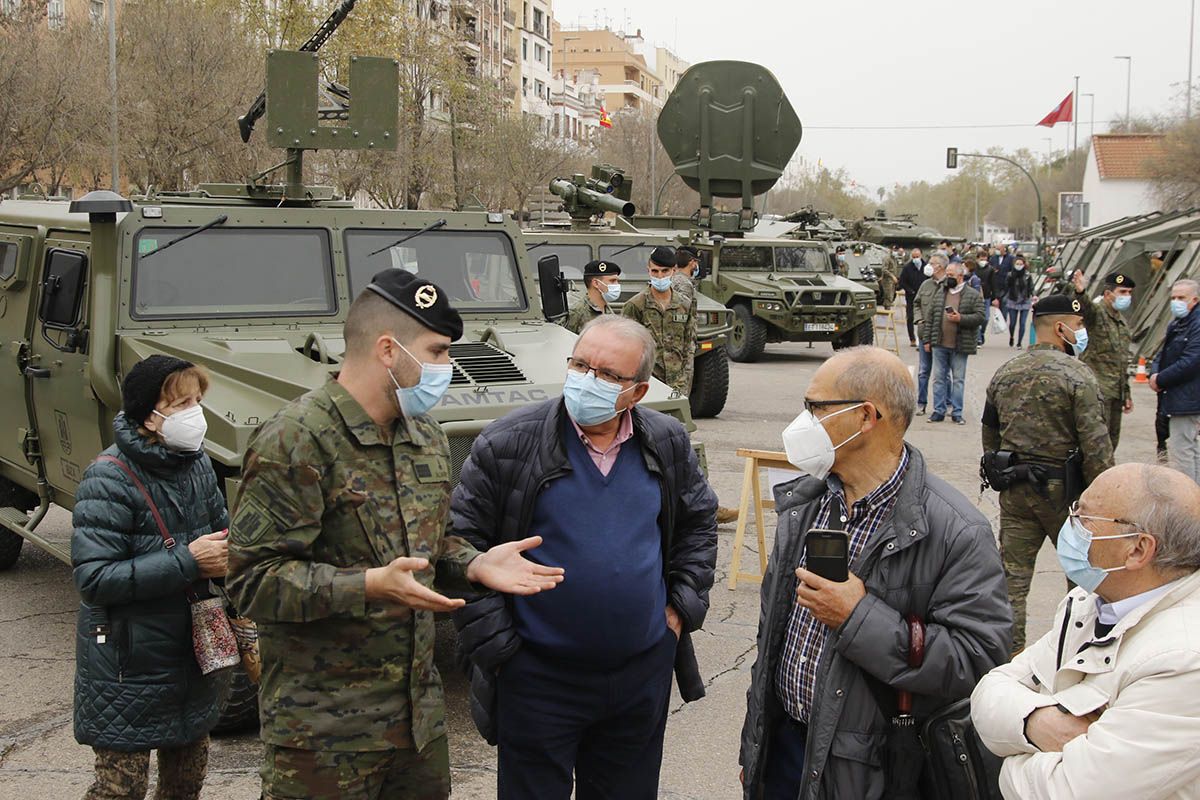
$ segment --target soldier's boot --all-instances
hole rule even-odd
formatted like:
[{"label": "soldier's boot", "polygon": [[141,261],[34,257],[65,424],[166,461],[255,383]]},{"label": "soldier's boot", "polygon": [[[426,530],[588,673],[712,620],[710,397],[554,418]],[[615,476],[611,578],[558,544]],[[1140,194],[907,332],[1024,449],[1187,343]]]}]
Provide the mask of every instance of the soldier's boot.
[{"label": "soldier's boot", "polygon": [[719,506],[716,513],[716,520],[719,525],[736,521],[739,517],[739,513],[738,509]]},{"label": "soldier's boot", "polygon": [[209,741],[207,736],[194,743],[176,748],[165,748],[157,750],[158,774],[158,783],[154,796],[155,800],[198,800],[206,775]]},{"label": "soldier's boot", "polygon": [[95,759],[95,779],[84,796],[84,800],[144,800],[148,787],[149,751],[133,752],[124,752],[94,747]]}]

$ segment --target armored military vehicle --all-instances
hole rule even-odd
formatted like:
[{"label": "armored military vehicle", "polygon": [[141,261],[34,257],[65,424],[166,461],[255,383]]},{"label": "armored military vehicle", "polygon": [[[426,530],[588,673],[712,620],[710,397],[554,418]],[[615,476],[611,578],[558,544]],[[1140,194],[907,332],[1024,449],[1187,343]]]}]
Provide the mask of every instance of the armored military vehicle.
[{"label": "armored military vehicle", "polygon": [[[450,439],[454,478],[482,426],[517,407],[558,396],[575,336],[549,321],[566,313],[564,283],[554,256],[539,259],[540,296],[518,224],[501,213],[361,210],[324,188],[303,185],[302,164],[305,150],[393,147],[398,119],[398,65],[393,59],[356,57],[334,107],[318,107],[316,52],[274,51],[267,56],[266,114],[268,143],[286,150],[286,183],[270,185],[259,175],[244,185],[212,185],[127,200],[112,192],[96,191],[74,201],[5,201],[0,204],[0,333],[13,373],[0,397],[0,417],[13,426],[0,440],[0,571],[13,567],[26,540],[69,564],[69,540],[38,529],[52,503],[70,509],[86,465],[113,440],[112,418],[121,407],[120,381],[135,363],[158,352],[204,364],[212,378],[203,406],[209,428],[205,445],[229,498],[235,497],[243,452],[253,431],[283,405],[331,378],[343,359],[342,327],[351,301],[378,271],[390,268],[417,272],[441,285],[465,318],[465,337],[451,347],[453,384],[433,413]],[[646,401],[694,429],[686,399],[674,398],[666,385],[654,381]],[[221,723],[227,728],[253,715],[253,692],[243,682]],[[239,122],[253,130],[255,109]]]},{"label": "armored military vehicle", "polygon": [[854,239],[859,239],[884,246],[898,245],[906,249],[921,248],[926,251],[937,246],[941,241],[962,242],[963,238],[946,236],[931,227],[917,224],[915,214],[903,214],[896,217],[889,217],[885,209],[878,209],[873,217],[868,217],[852,222],[848,227]]},{"label": "armored military vehicle", "polygon": [[[620,169],[607,165],[596,165],[590,178],[579,175],[552,180],[549,189],[563,200],[563,210],[570,216],[570,230],[547,225],[525,230],[526,245],[533,258],[557,255],[565,276],[575,280],[577,292],[584,292],[581,269],[590,260],[614,261],[621,269],[622,296],[613,305],[616,309],[650,284],[647,266],[651,251],[660,245],[679,246],[675,237],[618,230],[604,220],[604,212],[613,212],[620,218],[632,218],[636,209],[630,201],[631,182]],[[732,314],[725,306],[697,292],[697,328],[693,383],[687,399],[693,418],[716,417],[723,409],[728,396],[729,369],[726,345],[733,327]]]},{"label": "armored military vehicle", "polygon": [[[730,61],[714,61],[694,65],[681,77],[658,119],[658,135],[683,182],[700,194],[700,207],[691,218],[637,216],[627,225],[633,232],[669,235],[698,249],[704,274],[699,291],[735,312],[734,326],[728,350],[734,361],[756,361],[769,341],[830,341],[836,348],[873,341],[874,291],[836,274],[829,243],[815,239],[753,237],[758,218],[753,199],[775,185],[802,138],[801,124],[777,79],[761,65]],[[740,209],[726,208],[716,201],[721,198],[740,199]]]}]

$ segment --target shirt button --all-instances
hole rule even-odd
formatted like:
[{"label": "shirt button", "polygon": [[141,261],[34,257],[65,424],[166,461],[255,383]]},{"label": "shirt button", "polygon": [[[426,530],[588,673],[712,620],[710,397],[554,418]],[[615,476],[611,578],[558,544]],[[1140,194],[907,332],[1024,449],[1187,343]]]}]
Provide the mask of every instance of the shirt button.
[{"label": "shirt button", "polygon": [[802,664],[806,663],[807,659],[806,657],[802,656],[799,659],[799,663]]},{"label": "shirt button", "polygon": [[1081,659],[1077,659],[1077,664],[1081,664],[1080,665],[1084,664],[1084,659],[1080,658]]},{"label": "shirt button", "polygon": [[819,775],[819,771],[817,770],[812,770],[810,773],[810,777],[813,779],[817,779]]},{"label": "shirt button", "polygon": [[914,530],[912,531],[910,531],[910,537],[915,537],[917,534],[918,533]]},{"label": "shirt button", "polygon": [[887,546],[888,551],[889,550],[894,550],[895,548],[895,544],[894,542],[890,542]]},{"label": "shirt button", "polygon": [[794,517],[797,516],[797,512],[796,511],[792,511],[790,515]]},{"label": "shirt button", "polygon": [[1077,628],[1082,628],[1083,626],[1083,622],[1078,620],[1075,624]]},{"label": "shirt button", "polygon": [[844,691],[840,688],[836,690],[835,694],[836,696],[841,697],[844,695]]},{"label": "shirt button", "polygon": [[840,517],[840,521],[845,524],[848,520],[847,516],[843,515],[841,516]]},{"label": "shirt button", "polygon": [[792,494],[792,492],[791,491],[787,491],[786,494],[786,496],[790,497]]},{"label": "shirt button", "polygon": [[1111,663],[1111,658],[1109,657],[1105,657],[1104,661],[1106,665],[1107,664]]}]

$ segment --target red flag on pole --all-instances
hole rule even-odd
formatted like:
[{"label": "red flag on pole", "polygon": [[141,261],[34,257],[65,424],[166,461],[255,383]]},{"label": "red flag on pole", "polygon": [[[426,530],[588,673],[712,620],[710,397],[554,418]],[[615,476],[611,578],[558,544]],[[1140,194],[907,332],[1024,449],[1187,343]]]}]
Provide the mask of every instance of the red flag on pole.
[{"label": "red flag on pole", "polygon": [[1073,92],[1067,95],[1058,105],[1037,124],[1039,126],[1052,127],[1059,122],[1073,122]]},{"label": "red flag on pole", "polygon": [[611,129],[613,126],[612,120],[603,103],[600,108],[599,124],[601,127]]}]

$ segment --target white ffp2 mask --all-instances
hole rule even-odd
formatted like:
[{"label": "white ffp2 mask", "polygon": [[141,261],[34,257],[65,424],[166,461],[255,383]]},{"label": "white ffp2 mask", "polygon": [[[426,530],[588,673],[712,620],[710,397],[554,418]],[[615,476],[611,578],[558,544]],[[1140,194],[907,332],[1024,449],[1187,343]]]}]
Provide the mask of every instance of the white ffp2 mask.
[{"label": "white ffp2 mask", "polygon": [[864,404],[859,403],[819,419],[806,409],[789,424],[782,434],[782,438],[788,461],[798,469],[820,480],[827,478],[834,464],[836,450],[861,434],[861,430],[835,446],[829,436],[822,423],[823,419],[827,419],[858,408]]},{"label": "white ffp2 mask", "polygon": [[152,412],[161,417],[160,434],[166,447],[179,452],[194,452],[199,450],[203,444],[207,429],[207,424],[202,407],[198,404],[166,416],[156,411]]}]

